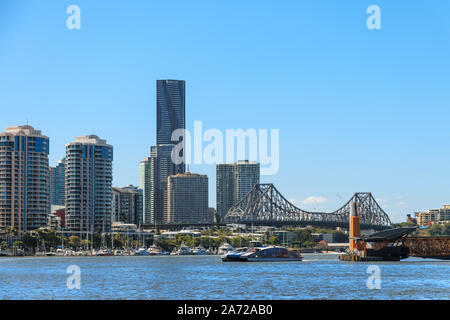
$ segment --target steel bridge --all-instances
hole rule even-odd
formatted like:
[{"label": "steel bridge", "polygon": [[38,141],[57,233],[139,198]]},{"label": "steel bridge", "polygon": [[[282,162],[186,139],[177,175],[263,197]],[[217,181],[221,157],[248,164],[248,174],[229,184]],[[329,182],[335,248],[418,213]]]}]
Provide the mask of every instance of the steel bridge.
[{"label": "steel bridge", "polygon": [[371,193],[356,193],[349,201],[336,211],[328,213],[322,212],[308,212],[297,207],[287,200],[276,188],[273,184],[257,184],[253,188],[245,197],[229,210],[224,219],[228,223],[235,223],[259,225],[272,226],[286,226],[290,225],[301,226],[308,226],[339,227],[348,228],[349,222],[350,204],[356,201],[361,228],[366,229],[382,230],[390,227],[391,223],[389,216],[384,212],[373,197]]}]

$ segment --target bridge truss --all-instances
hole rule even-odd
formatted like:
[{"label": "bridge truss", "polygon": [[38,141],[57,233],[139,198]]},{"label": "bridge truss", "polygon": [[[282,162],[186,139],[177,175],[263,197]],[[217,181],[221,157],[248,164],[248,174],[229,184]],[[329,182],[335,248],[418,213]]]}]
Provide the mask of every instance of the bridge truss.
[{"label": "bridge truss", "polygon": [[366,229],[375,229],[377,230],[389,228],[391,224],[389,217],[381,208],[373,197],[371,193],[355,193],[349,201],[336,211],[328,213],[322,212],[311,212],[300,209],[287,200],[276,188],[273,184],[257,184],[253,188],[242,200],[229,210],[224,219],[228,223],[237,223],[263,225],[314,225],[319,226],[342,227],[347,228],[349,223],[350,205],[352,202],[356,202],[361,228]]}]

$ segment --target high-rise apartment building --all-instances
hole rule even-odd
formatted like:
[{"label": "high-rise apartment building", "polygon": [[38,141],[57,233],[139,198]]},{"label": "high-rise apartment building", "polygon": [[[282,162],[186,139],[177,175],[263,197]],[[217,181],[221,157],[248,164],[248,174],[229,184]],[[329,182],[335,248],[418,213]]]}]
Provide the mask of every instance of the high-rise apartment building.
[{"label": "high-rise apartment building", "polygon": [[75,138],[75,142],[66,144],[65,173],[66,211],[67,229],[74,231],[93,231],[100,232],[110,230],[111,224],[112,202],[112,173],[113,147],[95,135],[88,135]]},{"label": "high-rise apartment building", "polygon": [[260,164],[254,161],[250,162],[246,160],[244,161],[239,161],[234,165],[235,171],[235,204],[247,195],[251,190],[255,184],[259,184],[260,180]]},{"label": "high-rise apartment building", "polygon": [[185,80],[157,80],[157,145],[166,144],[171,144],[175,143],[171,139],[173,131],[177,129],[185,129]]},{"label": "high-rise apartment building", "polygon": [[26,125],[24,126],[10,127],[0,134],[0,229],[10,225],[20,232],[32,230],[47,226],[47,216],[50,212],[49,185],[49,165],[48,161],[49,147],[49,138],[41,134],[41,131],[35,129],[31,126]]},{"label": "high-rise apartment building", "polygon": [[212,221],[211,217],[208,211],[208,177],[204,175],[195,174],[187,172],[187,173],[169,176],[168,181],[168,193],[167,212],[166,223],[180,223],[184,224],[193,223],[211,223]]},{"label": "high-rise apartment building", "polygon": [[151,167],[151,157],[147,157],[140,161],[140,182],[139,187],[142,191],[143,196],[142,215],[143,224],[151,224],[152,222],[151,214],[151,210],[152,180],[153,182]]},{"label": "high-rise apartment building", "polygon": [[50,204],[53,205],[65,206],[65,159],[60,159],[55,167],[50,167]]},{"label": "high-rise apartment building", "polygon": [[138,226],[142,225],[142,217],[143,195],[142,190],[136,187],[131,185],[127,185],[126,187],[113,187],[112,190],[113,194],[112,217],[112,222],[118,222],[126,224],[134,224]]},{"label": "high-rise apartment building", "polygon": [[231,207],[233,206],[249,193],[255,184],[259,184],[260,180],[260,165],[256,162],[251,162],[244,160],[236,163],[228,164],[218,164],[216,167],[216,197],[217,213],[223,218]]},{"label": "high-rise apartment building", "polygon": [[216,164],[216,211],[220,217],[224,217],[229,209],[234,205],[235,199],[235,167],[230,164]]},{"label": "high-rise apartment building", "polygon": [[152,146],[151,149],[150,163],[151,189],[151,198],[150,202],[151,208],[150,212],[151,218],[151,223],[162,223],[166,222],[167,210],[167,180],[169,176],[184,172],[184,165],[176,165],[173,163],[171,154],[174,146],[173,144],[163,144],[165,145]]}]

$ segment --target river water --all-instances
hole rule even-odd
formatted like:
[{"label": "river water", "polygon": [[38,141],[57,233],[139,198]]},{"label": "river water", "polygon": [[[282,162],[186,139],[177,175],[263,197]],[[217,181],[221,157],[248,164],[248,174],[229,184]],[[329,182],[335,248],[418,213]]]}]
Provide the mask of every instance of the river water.
[{"label": "river water", "polygon": [[[398,262],[356,263],[339,261],[337,255],[325,254],[304,254],[304,262],[223,263],[219,256],[83,257],[0,257],[0,299],[177,299],[236,299],[240,300],[255,299],[450,299],[450,262],[446,261],[411,258]],[[78,266],[80,271],[80,289],[68,289],[67,284],[68,275],[67,268],[72,265]],[[375,282],[369,281],[370,290],[367,285],[368,278],[375,275],[366,273],[371,265],[376,265],[379,269],[380,289],[374,288]]]}]

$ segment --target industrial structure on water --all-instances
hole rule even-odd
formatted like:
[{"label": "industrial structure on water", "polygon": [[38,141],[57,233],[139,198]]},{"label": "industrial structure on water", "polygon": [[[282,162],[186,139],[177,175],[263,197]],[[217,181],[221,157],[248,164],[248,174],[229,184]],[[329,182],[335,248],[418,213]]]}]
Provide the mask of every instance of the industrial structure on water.
[{"label": "industrial structure on water", "polygon": [[361,236],[360,222],[358,212],[358,208],[356,202],[351,202],[350,206],[349,229],[349,250],[344,254],[340,255],[340,260],[345,261],[353,261],[357,262],[364,261],[398,261],[413,256],[425,258],[429,258],[450,260],[450,237],[433,238],[419,237],[408,237],[408,235],[416,231],[417,227],[410,227],[390,229],[386,230],[367,236]]}]

